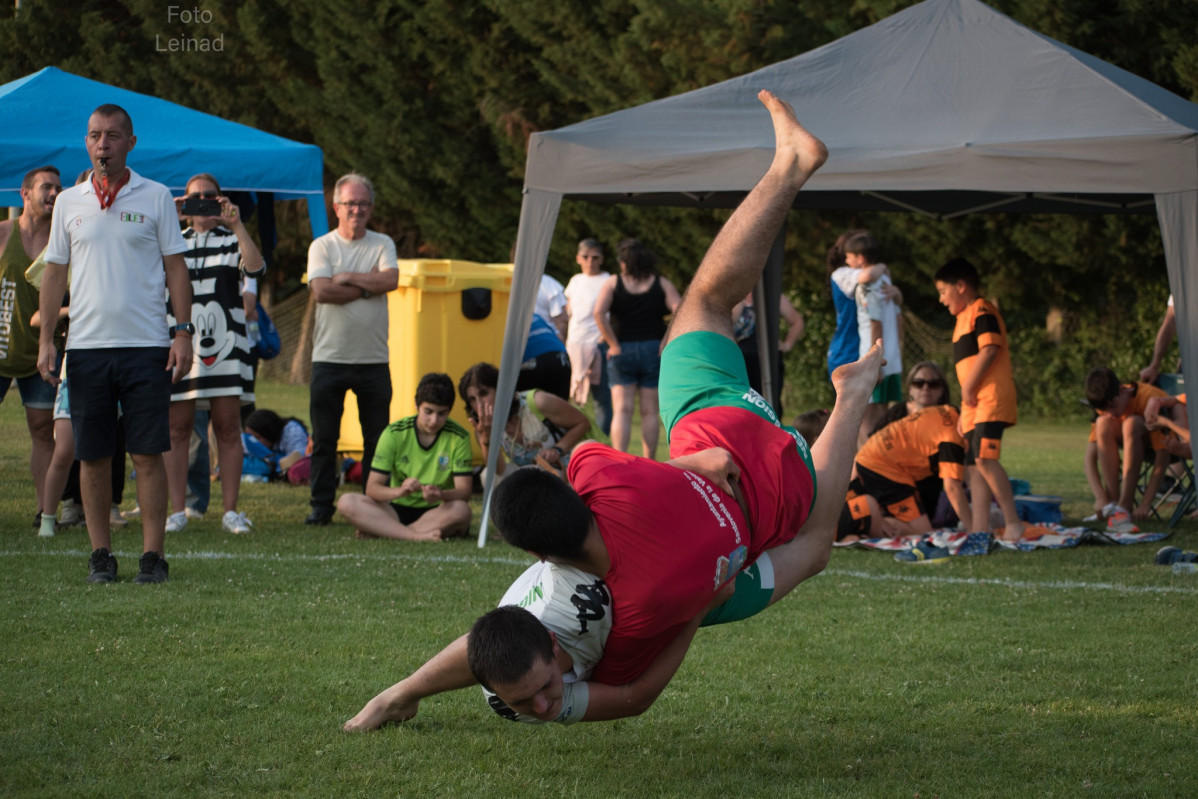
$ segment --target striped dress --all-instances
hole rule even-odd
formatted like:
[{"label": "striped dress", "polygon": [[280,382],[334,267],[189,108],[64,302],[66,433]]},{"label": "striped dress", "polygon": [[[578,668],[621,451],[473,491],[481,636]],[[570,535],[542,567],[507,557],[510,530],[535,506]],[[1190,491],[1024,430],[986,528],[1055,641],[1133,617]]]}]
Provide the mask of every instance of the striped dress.
[{"label": "striped dress", "polygon": [[[207,398],[218,396],[239,396],[243,404],[253,402],[253,363],[250,355],[241,290],[240,254],[236,234],[220,226],[202,234],[189,227],[182,234],[190,249],[184,254],[192,286],[192,321],[196,328],[193,344],[193,363],[191,371],[172,388],[172,401],[198,400],[198,407],[207,407]],[[172,327],[176,324],[168,301],[167,310]]]}]

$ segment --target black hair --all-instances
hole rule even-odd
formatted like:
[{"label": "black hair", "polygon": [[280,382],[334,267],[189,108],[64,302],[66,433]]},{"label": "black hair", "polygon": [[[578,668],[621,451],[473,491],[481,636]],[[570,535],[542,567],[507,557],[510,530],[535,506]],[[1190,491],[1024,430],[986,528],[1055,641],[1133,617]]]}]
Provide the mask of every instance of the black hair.
[{"label": "black hair", "polygon": [[428,373],[421,378],[417,386],[415,394],[415,402],[418,409],[421,404],[426,403],[452,409],[455,399],[453,381],[446,373]]},{"label": "black hair", "polygon": [[473,675],[483,687],[493,691],[496,684],[512,684],[518,682],[540,660],[548,662],[553,660],[553,643],[549,631],[531,612],[513,605],[500,606],[478,618],[469,632],[467,643],[467,663]]},{"label": "black hair", "polygon": [[941,282],[952,285],[958,282],[963,282],[976,292],[979,286],[979,275],[975,266],[965,258],[955,257],[938,269],[934,276],[934,282]]},{"label": "black hair", "polygon": [[1106,367],[1096,367],[1089,372],[1085,380],[1085,392],[1087,401],[1095,411],[1107,410],[1121,389],[1121,383],[1113,371]]},{"label": "black hair", "polygon": [[636,279],[642,279],[656,274],[657,259],[655,254],[643,245],[639,240],[630,238],[620,242],[617,252],[619,262],[624,265],[629,276]]},{"label": "black hair", "polygon": [[512,545],[543,557],[574,559],[581,557],[584,543],[591,525],[592,514],[580,496],[562,479],[537,467],[526,467],[514,470],[498,483],[492,498],[492,520],[504,539]]},{"label": "black hair", "polygon": [[[493,392],[497,390],[499,372],[495,366],[486,362],[479,362],[468,368],[459,381],[458,392],[465,406],[467,414],[472,420],[477,421],[477,409],[473,408],[467,394],[469,387],[482,387],[489,388]],[[508,418],[509,422],[519,411],[519,403],[515,400],[510,404]]]},{"label": "black hair", "polygon": [[874,264],[880,262],[880,247],[871,234],[864,232],[851,237],[844,245],[844,253],[861,254],[869,264]]},{"label": "black hair", "polygon": [[277,445],[282,437],[285,426],[292,421],[298,422],[307,432],[307,428],[302,421],[295,417],[284,419],[275,412],[268,409],[258,409],[249,414],[244,423],[243,428],[249,429],[259,434],[273,445]]}]

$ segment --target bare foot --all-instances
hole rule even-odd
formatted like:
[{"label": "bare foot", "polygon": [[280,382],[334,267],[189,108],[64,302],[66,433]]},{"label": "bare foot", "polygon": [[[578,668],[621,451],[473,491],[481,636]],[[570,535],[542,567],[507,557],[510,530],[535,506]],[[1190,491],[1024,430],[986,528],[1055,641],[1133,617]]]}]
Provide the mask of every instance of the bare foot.
[{"label": "bare foot", "polygon": [[387,722],[402,722],[417,716],[419,701],[405,702],[397,690],[398,686],[392,686],[369,701],[358,714],[343,724],[343,730],[347,732],[361,732],[377,729]]},{"label": "bare foot", "polygon": [[376,535],[369,533],[363,531],[359,529],[356,529],[354,534],[356,539],[362,540],[366,540],[378,538]]},{"label": "bare foot", "polygon": [[865,355],[855,362],[840,366],[832,373],[831,378],[838,402],[845,400],[862,400],[867,403],[878,381],[882,367],[886,362],[882,354],[882,342],[878,339]]},{"label": "bare foot", "polygon": [[767,90],[761,90],[757,96],[770,113],[775,131],[775,156],[771,171],[777,169],[793,173],[800,183],[804,182],[827,160],[828,154],[826,146],[799,123],[791,106]]},{"label": "bare foot", "polygon": [[1000,540],[1004,542],[1013,543],[1017,542],[1022,538],[1024,530],[1024,526],[1021,522],[1015,525],[1006,525]]}]

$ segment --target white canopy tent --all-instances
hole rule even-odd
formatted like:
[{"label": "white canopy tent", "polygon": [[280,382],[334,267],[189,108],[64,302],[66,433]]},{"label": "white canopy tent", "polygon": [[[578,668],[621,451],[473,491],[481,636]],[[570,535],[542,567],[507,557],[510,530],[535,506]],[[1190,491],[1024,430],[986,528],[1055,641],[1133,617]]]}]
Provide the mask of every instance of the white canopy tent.
[{"label": "white canopy tent", "polygon": [[[602,202],[733,207],[766,171],[774,150],[771,124],[754,95],[765,87],[793,105],[804,125],[829,144],[830,159],[800,193],[794,207],[913,211],[941,218],[979,211],[1074,213],[1151,213],[1154,207],[1160,220],[1185,372],[1198,373],[1198,106],[1138,77],[1031,30],[975,0],[926,0],[864,29],[802,55],[725,82],[531,136],[495,417],[504,420],[513,391],[538,286],[562,198]],[[486,518],[478,541],[485,543]],[[494,450],[487,471],[494,473]]]}]

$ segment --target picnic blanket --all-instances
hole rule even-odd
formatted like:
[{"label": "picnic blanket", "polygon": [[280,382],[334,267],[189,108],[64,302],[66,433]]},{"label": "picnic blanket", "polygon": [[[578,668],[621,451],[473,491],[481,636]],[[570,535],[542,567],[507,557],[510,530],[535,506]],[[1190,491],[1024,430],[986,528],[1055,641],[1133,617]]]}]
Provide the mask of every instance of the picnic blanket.
[{"label": "picnic blanket", "polygon": [[837,541],[836,547],[855,547],[885,551],[899,551],[908,550],[920,543],[927,543],[933,546],[946,548],[953,555],[980,555],[999,548],[1015,551],[1029,552],[1039,549],[1056,549],[1071,548],[1084,543],[1126,545],[1159,541],[1168,537],[1171,533],[1152,532],[1124,533],[1080,527],[1067,527],[1057,524],[1042,524],[1038,526],[1050,532],[1026,537],[1014,543],[1002,542],[987,534],[972,534],[949,529],[937,530],[927,534],[885,538],[864,539],[846,544]]}]

